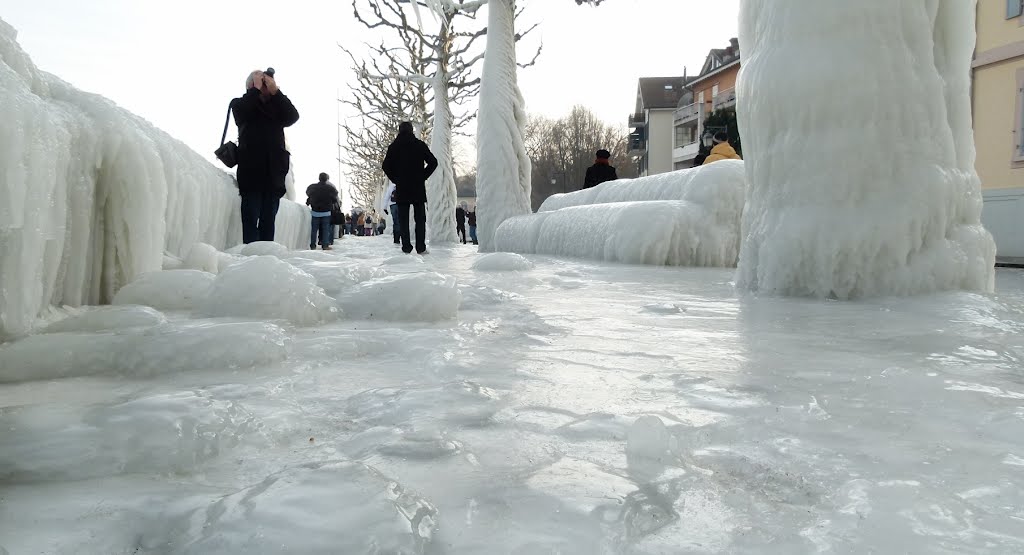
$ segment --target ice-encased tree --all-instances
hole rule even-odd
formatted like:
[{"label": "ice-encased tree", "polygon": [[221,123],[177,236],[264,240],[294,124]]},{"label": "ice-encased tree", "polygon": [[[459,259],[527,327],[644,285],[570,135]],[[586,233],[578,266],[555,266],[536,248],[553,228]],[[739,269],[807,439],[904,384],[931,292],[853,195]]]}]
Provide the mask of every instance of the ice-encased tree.
[{"label": "ice-encased tree", "polygon": [[741,0],[739,37],[745,60],[737,89],[739,124],[743,132],[749,187],[743,223],[744,238],[736,278],[738,287],[775,294],[840,298],[913,294],[952,289],[989,291],[993,289],[995,244],[980,222],[982,202],[979,179],[973,167],[975,157],[970,112],[970,68],[975,40],[975,0],[860,0],[856,2],[823,2],[819,0]]},{"label": "ice-encased tree", "polygon": [[531,213],[531,162],[525,146],[524,129],[527,119],[524,100],[517,83],[517,67],[515,47],[514,15],[515,11],[514,0],[490,0],[488,7],[488,37],[481,85],[477,140],[477,231],[481,252],[494,251],[494,233],[506,218]]}]

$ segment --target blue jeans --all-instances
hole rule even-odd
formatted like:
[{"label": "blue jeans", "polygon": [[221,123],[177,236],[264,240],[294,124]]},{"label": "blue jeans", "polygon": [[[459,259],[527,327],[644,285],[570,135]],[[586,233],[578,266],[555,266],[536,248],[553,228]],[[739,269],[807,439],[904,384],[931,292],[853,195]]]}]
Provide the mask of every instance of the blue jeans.
[{"label": "blue jeans", "polygon": [[395,243],[399,242],[399,238],[401,237],[401,228],[398,215],[398,204],[391,204],[389,207],[392,219],[392,233],[395,239]]},{"label": "blue jeans", "polygon": [[241,213],[243,240],[245,244],[260,241],[274,241],[276,216],[280,203],[280,196],[276,193],[248,192],[241,195]]},{"label": "blue jeans", "polygon": [[333,244],[333,233],[330,215],[323,217],[311,217],[311,233],[310,248],[314,250],[318,243],[317,238],[319,232],[319,244],[325,247]]},{"label": "blue jeans", "polygon": [[474,244],[478,242],[478,241],[476,233],[477,226],[469,226],[469,232],[470,238],[471,240]]}]

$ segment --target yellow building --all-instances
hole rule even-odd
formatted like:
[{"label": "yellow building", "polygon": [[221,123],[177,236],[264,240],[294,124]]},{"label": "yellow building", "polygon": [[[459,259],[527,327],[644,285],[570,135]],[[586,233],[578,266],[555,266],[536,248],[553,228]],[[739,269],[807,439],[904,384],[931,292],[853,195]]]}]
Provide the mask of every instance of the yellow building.
[{"label": "yellow building", "polygon": [[981,179],[985,203],[983,221],[995,237],[1000,259],[1024,258],[1024,151],[1024,14],[1024,0],[979,0],[977,11],[977,43],[973,65],[973,109],[975,140],[977,151],[976,167]]}]

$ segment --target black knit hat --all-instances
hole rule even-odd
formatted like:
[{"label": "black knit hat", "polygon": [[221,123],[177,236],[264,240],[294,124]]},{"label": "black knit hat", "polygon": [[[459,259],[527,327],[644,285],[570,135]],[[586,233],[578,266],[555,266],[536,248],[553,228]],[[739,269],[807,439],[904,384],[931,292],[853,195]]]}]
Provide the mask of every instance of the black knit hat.
[{"label": "black knit hat", "polygon": [[320,172],[319,177],[320,182],[327,182],[329,179],[329,175],[326,173],[321,173]]},{"label": "black knit hat", "polygon": [[601,149],[596,152],[596,158],[601,159],[608,159],[611,157],[610,152],[604,149]]}]

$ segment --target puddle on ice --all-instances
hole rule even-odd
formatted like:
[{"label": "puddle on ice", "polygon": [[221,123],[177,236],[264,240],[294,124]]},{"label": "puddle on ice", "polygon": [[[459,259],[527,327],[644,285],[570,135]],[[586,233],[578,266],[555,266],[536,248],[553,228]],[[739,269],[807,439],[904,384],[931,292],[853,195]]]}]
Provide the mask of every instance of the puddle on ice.
[{"label": "puddle on ice", "polygon": [[[243,273],[162,275],[142,283],[168,286],[153,309],[133,305],[72,311],[40,334],[0,347],[0,441],[0,546],[11,553],[466,553],[655,554],[688,552],[1021,552],[1024,548],[1024,463],[1020,373],[1005,366],[1024,349],[1021,281],[1008,271],[999,272],[999,299],[969,294],[843,303],[741,298],[731,290],[728,271],[647,268],[529,257],[478,257],[472,249],[438,249],[428,257],[401,260],[387,241],[344,239],[334,253],[287,253],[259,245],[246,260],[279,277],[291,307],[264,298],[254,310],[239,297],[195,309],[193,294],[239,280],[265,297],[272,291]],[[966,309],[974,305],[987,321],[983,337]]]}]

